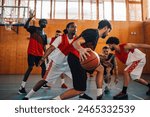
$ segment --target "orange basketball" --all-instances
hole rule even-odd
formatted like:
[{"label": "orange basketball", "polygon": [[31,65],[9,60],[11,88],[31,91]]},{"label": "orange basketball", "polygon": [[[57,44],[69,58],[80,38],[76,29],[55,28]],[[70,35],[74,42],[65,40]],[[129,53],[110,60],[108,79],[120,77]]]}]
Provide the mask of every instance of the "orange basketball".
[{"label": "orange basketball", "polygon": [[84,69],[88,70],[92,70],[96,68],[100,63],[100,59],[98,55],[95,51],[89,51],[90,56],[87,56],[87,59],[83,61],[81,61],[81,65]]}]

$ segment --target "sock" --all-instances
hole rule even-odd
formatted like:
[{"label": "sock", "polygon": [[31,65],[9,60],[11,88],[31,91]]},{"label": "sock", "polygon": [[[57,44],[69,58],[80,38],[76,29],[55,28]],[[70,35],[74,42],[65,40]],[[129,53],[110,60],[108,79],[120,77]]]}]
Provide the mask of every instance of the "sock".
[{"label": "sock", "polygon": [[30,98],[35,92],[33,89],[24,97]]},{"label": "sock", "polygon": [[109,87],[109,84],[107,82],[106,87]]},{"label": "sock", "polygon": [[84,94],[85,93],[81,93],[80,96],[83,96]]},{"label": "sock", "polygon": [[65,78],[61,79],[61,85],[65,83],[65,79],[63,79]]},{"label": "sock", "polygon": [[103,95],[102,94],[102,88],[97,88],[97,96]]},{"label": "sock", "polygon": [[52,98],[55,100],[61,100],[60,96],[56,96],[58,97]]},{"label": "sock", "polygon": [[125,93],[125,95],[127,91],[127,87],[125,86],[123,86],[122,93]]},{"label": "sock", "polygon": [[147,85],[150,89],[150,83],[149,83]]},{"label": "sock", "polygon": [[21,86],[22,87],[24,88],[26,84],[26,82],[24,81],[22,81]]}]

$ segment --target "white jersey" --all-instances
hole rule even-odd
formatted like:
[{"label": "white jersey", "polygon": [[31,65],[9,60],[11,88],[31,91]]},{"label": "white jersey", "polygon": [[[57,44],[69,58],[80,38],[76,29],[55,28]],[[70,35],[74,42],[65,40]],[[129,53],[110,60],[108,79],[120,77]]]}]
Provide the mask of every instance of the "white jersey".
[{"label": "white jersey", "polygon": [[[64,36],[60,36],[56,38],[52,44],[56,49],[47,57],[52,60],[53,60],[53,62],[57,65],[68,65],[67,59],[67,55],[65,55],[62,51],[60,47],[59,49],[59,45],[63,43],[64,40],[61,38]],[[68,36],[67,39],[68,44],[71,44],[74,39],[70,39],[72,40],[68,39]],[[63,48],[67,48],[65,46],[69,46],[67,44],[65,45],[65,42],[63,46],[65,47]]]}]

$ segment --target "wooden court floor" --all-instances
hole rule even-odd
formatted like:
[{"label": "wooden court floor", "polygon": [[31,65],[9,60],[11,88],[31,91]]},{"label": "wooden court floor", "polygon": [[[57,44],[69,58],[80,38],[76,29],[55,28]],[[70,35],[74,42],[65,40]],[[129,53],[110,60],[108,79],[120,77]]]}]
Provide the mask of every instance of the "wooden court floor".
[{"label": "wooden court floor", "polygon": [[[20,95],[17,93],[21,83],[23,75],[0,75],[0,100],[22,100],[22,98],[26,95]],[[50,89],[40,89],[36,94],[32,96],[31,100],[47,100],[56,96],[60,94],[66,90],[67,89],[64,89],[60,88],[60,79],[58,79],[55,83]],[[136,82],[132,81],[131,81],[129,86],[128,89],[128,96],[129,96],[128,100],[150,100],[150,96],[148,96],[147,97],[146,92],[148,89],[147,87],[140,84]],[[116,86],[112,81],[111,88],[111,89],[110,93],[106,94],[104,92],[103,100],[113,100],[113,96],[120,92],[122,89],[122,80],[123,76],[121,74],[119,77],[119,82]],[[96,99],[96,90],[95,79],[94,77],[92,78],[88,78],[87,84],[87,88],[86,93],[94,99]],[[27,92],[29,92],[31,88],[35,85],[36,82],[40,80],[40,75],[30,75],[29,79],[27,83],[26,88]],[[72,86],[72,81],[68,78],[65,79],[67,85],[71,88]],[[141,76],[150,82],[150,74],[145,74]],[[69,100],[79,100],[78,96],[76,97]]]}]

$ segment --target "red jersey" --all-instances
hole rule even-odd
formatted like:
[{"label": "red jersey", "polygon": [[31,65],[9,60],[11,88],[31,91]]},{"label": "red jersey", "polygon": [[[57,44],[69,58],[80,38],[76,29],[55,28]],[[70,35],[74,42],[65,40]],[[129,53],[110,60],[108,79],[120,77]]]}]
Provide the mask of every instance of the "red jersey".
[{"label": "red jersey", "polygon": [[137,48],[133,49],[128,50],[130,51],[125,51],[124,46],[127,44],[125,43],[126,44],[121,44],[119,45],[120,49],[120,52],[115,51],[115,54],[118,59],[123,63],[127,65],[135,61],[141,60],[141,59],[145,57],[145,54],[138,49]]}]

